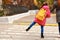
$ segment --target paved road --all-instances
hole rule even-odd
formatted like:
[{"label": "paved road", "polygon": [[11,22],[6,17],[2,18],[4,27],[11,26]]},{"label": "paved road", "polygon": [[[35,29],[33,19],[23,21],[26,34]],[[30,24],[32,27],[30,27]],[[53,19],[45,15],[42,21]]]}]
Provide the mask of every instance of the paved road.
[{"label": "paved road", "polygon": [[60,35],[58,33],[58,27],[50,26],[45,26],[45,30],[44,34],[45,38],[43,39],[40,37],[40,27],[38,26],[34,26],[27,32],[24,30],[30,25],[15,25],[11,24],[5,25],[1,24],[3,25],[0,25],[0,40],[56,40],[60,40]]}]

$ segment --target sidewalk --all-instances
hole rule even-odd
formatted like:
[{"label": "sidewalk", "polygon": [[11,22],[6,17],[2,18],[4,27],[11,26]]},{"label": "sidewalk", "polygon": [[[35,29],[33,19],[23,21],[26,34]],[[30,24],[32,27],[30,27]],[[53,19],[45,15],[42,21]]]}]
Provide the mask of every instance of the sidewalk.
[{"label": "sidewalk", "polygon": [[38,26],[34,26],[27,32],[24,30],[30,25],[13,25],[10,24],[6,25],[0,25],[0,40],[60,40],[60,35],[58,33],[58,27],[50,26],[47,27],[46,25],[45,28],[44,34],[45,38],[43,39],[39,36],[41,36],[40,33],[40,27]]}]

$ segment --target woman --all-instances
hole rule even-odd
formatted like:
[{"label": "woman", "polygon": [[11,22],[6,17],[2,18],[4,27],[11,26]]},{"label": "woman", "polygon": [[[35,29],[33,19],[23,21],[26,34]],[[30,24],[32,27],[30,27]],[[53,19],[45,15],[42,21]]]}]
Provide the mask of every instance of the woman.
[{"label": "woman", "polygon": [[53,10],[52,8],[51,13],[55,8],[56,10],[56,19],[58,24],[59,32],[60,35],[60,0],[54,0]]},{"label": "woman", "polygon": [[[41,25],[41,38],[44,38],[44,34],[43,36],[44,31],[44,27],[46,22],[46,18],[49,17],[50,17],[50,11],[48,6],[46,2],[44,2],[41,8],[45,9],[46,11],[45,15],[46,13],[46,15],[44,19],[43,20],[43,21],[40,20],[36,18],[34,20],[32,23],[26,30],[27,31],[34,25],[37,23],[40,25]],[[36,15],[37,15],[37,14],[36,13]]]}]

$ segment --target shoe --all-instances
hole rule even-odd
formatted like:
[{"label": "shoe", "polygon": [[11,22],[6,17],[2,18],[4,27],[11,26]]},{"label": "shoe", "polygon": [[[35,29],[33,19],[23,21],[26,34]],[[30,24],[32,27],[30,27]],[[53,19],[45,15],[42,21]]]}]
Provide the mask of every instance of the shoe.
[{"label": "shoe", "polygon": [[30,28],[29,27],[25,30],[28,31],[29,31]]},{"label": "shoe", "polygon": [[41,36],[41,38],[44,38],[44,36]]},{"label": "shoe", "polygon": [[44,36],[42,32],[41,34],[41,38],[44,38]]},{"label": "shoe", "polygon": [[26,29],[27,32],[29,29]]}]

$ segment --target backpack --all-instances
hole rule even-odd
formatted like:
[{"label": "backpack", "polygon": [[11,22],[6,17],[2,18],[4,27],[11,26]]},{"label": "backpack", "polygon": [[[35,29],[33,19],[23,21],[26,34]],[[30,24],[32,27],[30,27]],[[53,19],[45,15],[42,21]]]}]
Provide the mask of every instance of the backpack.
[{"label": "backpack", "polygon": [[36,18],[42,21],[46,16],[46,13],[45,15],[46,10],[42,8],[41,8],[36,15]]}]

